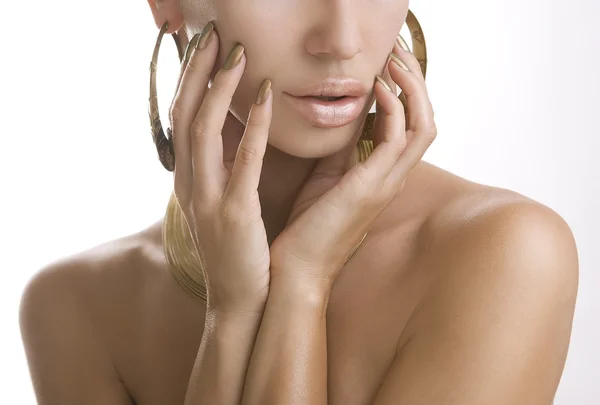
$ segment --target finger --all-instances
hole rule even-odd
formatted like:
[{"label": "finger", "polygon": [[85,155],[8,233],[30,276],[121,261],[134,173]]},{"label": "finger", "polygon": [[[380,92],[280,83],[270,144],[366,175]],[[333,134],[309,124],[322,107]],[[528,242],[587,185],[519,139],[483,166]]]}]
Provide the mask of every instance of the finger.
[{"label": "finger", "polygon": [[251,108],[245,131],[240,142],[233,166],[231,175],[225,193],[226,198],[232,198],[238,201],[248,201],[251,196],[257,191],[261,175],[263,159],[267,144],[272,114],[272,93],[270,80],[265,79],[262,84],[258,92],[256,101]]},{"label": "finger", "polygon": [[179,90],[182,78],[185,71],[190,58],[199,42],[202,33],[198,33],[193,36],[186,47],[180,68],[180,73],[176,87],[176,94],[178,90]]},{"label": "finger", "polygon": [[404,110],[402,105],[396,96],[385,83],[381,77],[377,76],[374,90],[377,103],[377,114],[375,120],[373,138],[376,146],[371,155],[366,161],[362,162],[363,167],[357,169],[370,173],[369,178],[373,181],[381,181],[387,176],[396,162],[406,145],[406,139],[404,127]]},{"label": "finger", "polygon": [[425,80],[422,73],[421,67],[418,61],[412,52],[408,49],[405,49],[405,45],[408,48],[408,46],[402,36],[399,34],[396,41],[392,52],[397,55],[402,59],[412,72],[416,74],[424,82]]},{"label": "finger", "polygon": [[192,39],[199,48],[188,49],[187,56],[189,61],[182,66],[183,72],[170,112],[171,123],[173,131],[173,143],[176,159],[174,174],[175,178],[175,188],[180,197],[185,200],[190,196],[193,178],[191,153],[190,128],[205,95],[211,71],[218,53],[218,39],[212,21],[203,30],[197,40]]},{"label": "finger", "polygon": [[389,179],[393,187],[403,182],[410,171],[421,159],[437,135],[437,131],[433,118],[433,111],[422,76],[410,68],[421,70],[417,60],[408,52],[401,50],[404,60],[397,54],[391,54],[388,66],[392,79],[400,86],[406,98],[407,118],[406,122],[407,146],[390,172]]},{"label": "finger", "polygon": [[192,147],[192,158],[194,178],[194,186],[206,196],[213,196],[224,191],[226,179],[220,177],[225,171],[223,165],[223,143],[221,134],[234,93],[238,85],[244,70],[245,64],[244,47],[238,43],[230,52],[221,68],[217,73],[210,88],[206,94],[192,125],[191,131]]},{"label": "finger", "polygon": [[424,82],[422,81],[420,77],[413,73],[404,61],[398,55],[391,53],[388,66],[392,79],[399,85],[406,97],[407,117],[407,124],[406,128],[407,132],[412,130],[417,132],[421,130],[425,130],[433,118],[433,111]]},{"label": "finger", "polygon": [[402,154],[394,166],[388,177],[391,185],[398,185],[404,181],[410,172],[421,160],[425,153],[437,136],[437,129],[434,122],[432,121],[428,129],[417,133],[413,136],[406,149]]}]

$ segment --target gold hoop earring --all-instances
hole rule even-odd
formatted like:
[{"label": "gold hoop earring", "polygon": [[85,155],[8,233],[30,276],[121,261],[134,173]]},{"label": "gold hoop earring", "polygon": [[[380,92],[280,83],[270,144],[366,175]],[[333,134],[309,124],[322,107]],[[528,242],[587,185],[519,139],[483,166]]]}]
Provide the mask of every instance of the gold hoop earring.
[{"label": "gold hoop earring", "polygon": [[[165,22],[159,32],[154,49],[152,59],[150,65],[150,85],[149,108],[149,116],[150,120],[152,137],[157,150],[159,159],[163,166],[169,171],[173,171],[175,166],[175,158],[172,139],[172,132],[170,128],[167,128],[167,136],[165,136],[161,122],[159,113],[157,92],[156,85],[156,76],[158,56],[161,43],[164,35],[168,28],[168,22]],[[177,48],[179,60],[182,61],[184,53],[180,43],[179,38],[177,33],[173,33],[172,36],[174,38]]]},{"label": "gold hoop earring", "polygon": [[[157,38],[150,66],[150,82],[149,115],[151,126],[152,137],[156,147],[159,159],[163,166],[169,171],[173,171],[175,164],[175,158],[172,140],[172,132],[170,128],[167,128],[167,136],[165,136],[159,113],[156,85],[156,75],[158,55],[163,36],[168,28],[168,22],[165,22],[160,31]],[[418,20],[412,11],[408,10],[406,21],[408,27],[411,34],[412,48],[412,53],[419,62],[423,76],[426,77],[427,59],[427,54],[425,38],[422,28]],[[375,118],[375,113],[368,113],[363,128],[361,136],[356,149],[355,161],[363,161],[372,153],[373,149],[372,134]],[[180,63],[184,58],[184,51],[181,46],[177,33],[172,34],[177,47]],[[404,92],[400,92],[399,98],[404,105],[406,102]]]},{"label": "gold hoop earring", "polygon": [[[427,59],[427,52],[424,34],[421,26],[418,20],[412,11],[408,10],[406,21],[408,27],[411,34],[412,46],[412,52],[418,61],[424,78],[426,77]],[[373,150],[372,134],[375,120],[375,113],[368,113],[363,128],[361,136],[356,149],[355,161],[360,162],[366,160]],[[398,97],[405,106],[406,104],[405,95],[402,91]]]}]

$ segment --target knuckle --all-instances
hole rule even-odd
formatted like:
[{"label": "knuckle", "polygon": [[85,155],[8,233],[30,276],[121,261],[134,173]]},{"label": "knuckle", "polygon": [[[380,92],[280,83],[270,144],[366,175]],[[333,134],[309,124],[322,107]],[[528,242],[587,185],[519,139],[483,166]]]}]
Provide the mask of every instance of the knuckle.
[{"label": "knuckle", "polygon": [[197,120],[194,120],[191,126],[192,138],[195,141],[199,141],[205,138],[206,134],[207,136],[208,128],[206,122],[205,121],[196,119]]},{"label": "knuckle", "polygon": [[437,136],[437,132],[438,132],[435,124],[433,122],[431,126],[430,126],[426,129],[424,134],[428,141],[431,143],[435,140]]},{"label": "knuckle", "polygon": [[[186,67],[185,66],[186,73],[193,74],[199,70],[200,69],[199,62],[202,58],[200,58],[190,57]],[[193,52],[192,57],[193,55],[195,52]]]},{"label": "knuckle", "polygon": [[390,149],[391,147],[394,153],[394,154],[399,155],[404,152],[407,146],[407,138],[405,133],[404,132],[401,136],[397,137],[394,141],[390,142]]},{"label": "knuckle", "polygon": [[258,157],[257,151],[253,148],[246,145],[242,142],[239,147],[238,152],[236,157],[236,161],[245,166],[251,165]]}]

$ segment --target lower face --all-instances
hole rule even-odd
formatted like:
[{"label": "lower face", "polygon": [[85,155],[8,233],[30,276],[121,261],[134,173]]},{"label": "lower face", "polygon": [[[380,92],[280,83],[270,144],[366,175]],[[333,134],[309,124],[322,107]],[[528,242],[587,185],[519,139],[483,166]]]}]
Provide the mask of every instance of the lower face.
[{"label": "lower face", "polygon": [[[408,9],[408,0],[354,0],[350,1],[298,0],[187,0],[184,4],[184,16],[188,29],[195,33],[210,20],[214,20],[220,41],[220,47],[217,66],[221,66],[230,50],[239,42],[245,46],[246,68],[234,97],[230,111],[244,124],[262,81],[266,78],[272,81],[273,111],[269,144],[288,154],[303,158],[318,158],[337,152],[353,141],[372,105],[375,74],[383,74],[386,61],[405,20]],[[361,90],[353,89],[347,85],[324,86],[323,92],[350,94],[336,101],[321,100],[309,87],[320,84],[331,78],[343,78],[357,81]]]}]

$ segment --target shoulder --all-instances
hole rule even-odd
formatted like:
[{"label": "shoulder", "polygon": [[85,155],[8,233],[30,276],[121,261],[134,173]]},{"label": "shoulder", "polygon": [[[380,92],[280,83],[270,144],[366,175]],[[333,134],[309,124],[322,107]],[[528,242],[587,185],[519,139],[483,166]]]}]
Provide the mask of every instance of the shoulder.
[{"label": "shoulder", "polygon": [[129,397],[115,366],[111,348],[107,343],[106,333],[115,326],[107,320],[111,318],[102,306],[111,307],[119,302],[123,305],[125,295],[118,290],[129,287],[127,269],[135,270],[135,264],[141,248],[140,242],[132,236],[107,243],[86,251],[53,262],[41,269],[29,280],[22,293],[19,310],[19,319],[21,334],[34,389],[39,403],[102,403],[129,404]]},{"label": "shoulder", "polygon": [[56,260],[48,264],[33,274],[22,291],[19,311],[19,315],[22,331],[27,334],[30,329],[42,328],[55,317],[69,317],[87,322],[98,331],[106,326],[102,321],[106,319],[104,311],[118,300],[123,305],[123,296],[132,299],[137,289],[133,288],[134,284],[144,285],[144,279],[148,279],[148,243],[139,235],[129,235]]},{"label": "shoulder", "polygon": [[578,275],[578,253],[575,239],[569,225],[558,213],[547,206],[510,190],[486,186],[481,186],[458,195],[430,216],[426,225],[432,248],[445,262],[479,265],[479,271],[486,271],[481,267],[502,269],[504,274],[518,270],[524,275],[536,276],[544,275],[548,283],[555,282],[576,286]]},{"label": "shoulder", "polygon": [[36,302],[48,296],[60,296],[66,299],[76,300],[81,304],[87,304],[100,295],[114,295],[117,291],[113,288],[118,288],[118,284],[127,285],[129,279],[139,279],[143,275],[142,270],[148,267],[143,265],[147,260],[150,248],[144,238],[136,234],[110,241],[81,252],[57,259],[40,269],[30,278],[25,287],[22,296],[22,309],[26,310],[31,302]]},{"label": "shoulder", "polygon": [[[521,299],[545,300],[551,307],[558,302],[574,305],[578,284],[579,263],[576,241],[568,224],[556,211],[545,205],[511,190],[476,184],[457,193],[432,213],[422,228],[428,239],[428,260],[438,271],[436,277],[443,283],[453,279],[474,283],[470,286],[465,285],[463,291],[470,291],[469,287],[477,287],[484,293],[520,294]],[[530,294],[521,294],[526,290]]]},{"label": "shoulder", "polygon": [[574,237],[566,221],[551,208],[512,191],[479,185],[462,188],[432,212],[421,229],[422,247],[420,269],[428,272],[431,282],[411,318],[399,342],[397,360],[392,374],[406,377],[406,382],[390,377],[389,391],[401,396],[401,388],[411,387],[415,403],[426,398],[432,403],[524,403],[549,404],[560,379],[568,350],[578,285],[578,254]]},{"label": "shoulder", "polygon": [[[145,302],[154,302],[157,295],[173,290],[174,284],[165,270],[160,238],[155,237],[160,234],[160,228],[154,225],[138,233],[128,235],[54,261],[40,269],[29,279],[22,292],[20,306],[20,317],[22,326],[26,327],[30,325],[37,327],[42,313],[75,315],[90,320],[92,326],[99,331],[107,332],[119,320],[140,318],[147,307]],[[121,327],[121,333],[126,333],[125,328]]]}]

